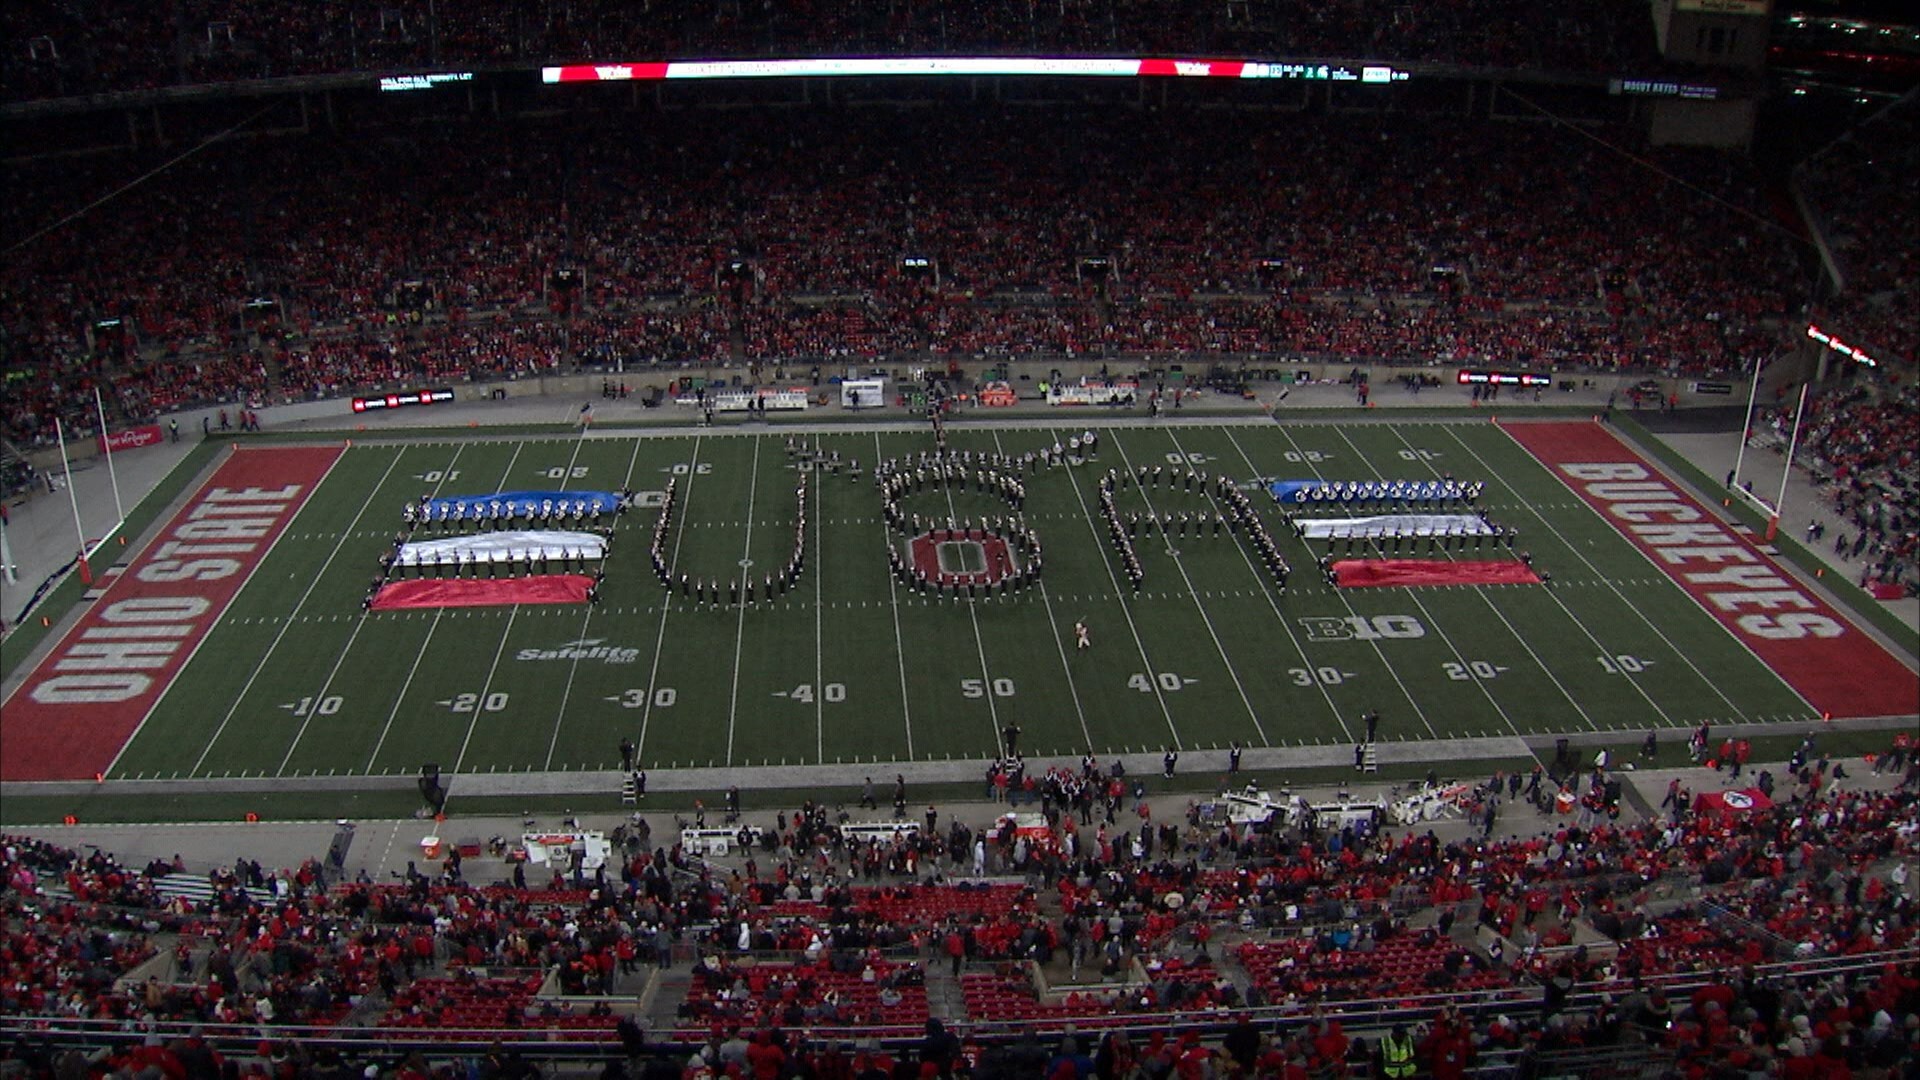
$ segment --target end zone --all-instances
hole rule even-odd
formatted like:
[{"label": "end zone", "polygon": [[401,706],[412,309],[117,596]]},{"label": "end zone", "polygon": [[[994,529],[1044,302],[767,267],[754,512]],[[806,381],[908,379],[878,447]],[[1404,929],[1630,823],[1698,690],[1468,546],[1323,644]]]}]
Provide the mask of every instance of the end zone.
[{"label": "end zone", "polygon": [[0,781],[34,781],[91,778],[107,769],[341,454],[343,446],[286,448],[237,448],[83,616],[0,707]]},{"label": "end zone", "polygon": [[1920,701],[1920,676],[1786,572],[1749,539],[1733,531],[1650,465],[1608,428],[1591,422],[1504,423],[1500,429],[1547,467],[1815,709],[1835,719],[1912,715]]}]

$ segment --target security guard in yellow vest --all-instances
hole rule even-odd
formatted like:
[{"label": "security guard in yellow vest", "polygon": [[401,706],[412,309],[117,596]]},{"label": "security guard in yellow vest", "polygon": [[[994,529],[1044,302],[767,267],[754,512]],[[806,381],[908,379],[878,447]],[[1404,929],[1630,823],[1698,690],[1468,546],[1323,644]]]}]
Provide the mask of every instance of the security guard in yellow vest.
[{"label": "security guard in yellow vest", "polygon": [[1404,1078],[1414,1076],[1417,1070],[1415,1059],[1415,1044],[1404,1025],[1396,1025],[1388,1036],[1383,1039],[1381,1044],[1382,1062],[1382,1075],[1389,1078]]}]

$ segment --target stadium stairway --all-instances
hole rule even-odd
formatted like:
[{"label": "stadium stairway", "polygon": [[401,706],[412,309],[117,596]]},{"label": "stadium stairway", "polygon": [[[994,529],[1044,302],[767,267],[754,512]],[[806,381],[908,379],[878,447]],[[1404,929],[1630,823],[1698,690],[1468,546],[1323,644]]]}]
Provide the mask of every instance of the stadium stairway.
[{"label": "stadium stairway", "polygon": [[[930,1017],[939,1019],[950,1029],[967,1022],[967,1009],[960,981],[952,975],[951,963],[938,962],[936,958],[925,963],[925,989]],[[976,964],[963,964],[963,973]]]},{"label": "stadium stairway", "polygon": [[160,897],[168,901],[183,900],[190,904],[195,911],[207,909],[217,897],[217,891],[209,879],[200,876],[174,873],[153,879],[153,887]]},{"label": "stadium stairway", "polygon": [[690,968],[683,964],[668,969],[657,970],[649,984],[650,998],[642,996],[642,1012],[648,1030],[658,1032],[672,1031],[680,1021],[677,1014],[678,1007],[686,1000],[692,980]]}]

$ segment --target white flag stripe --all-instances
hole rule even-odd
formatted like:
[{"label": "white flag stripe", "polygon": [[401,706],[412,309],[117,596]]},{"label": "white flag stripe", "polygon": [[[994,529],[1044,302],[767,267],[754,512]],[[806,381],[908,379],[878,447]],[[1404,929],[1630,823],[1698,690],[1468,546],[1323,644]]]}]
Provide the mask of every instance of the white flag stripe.
[{"label": "white flag stripe", "polygon": [[430,565],[448,561],[493,562],[523,561],[530,558],[603,559],[606,551],[606,538],[596,533],[567,531],[497,531],[403,543],[397,552],[396,563],[403,566]]},{"label": "white flag stripe", "polygon": [[1457,514],[1453,515],[1380,515],[1352,518],[1329,518],[1303,519],[1298,522],[1305,538],[1312,539],[1377,536],[1412,535],[1492,535],[1494,528],[1477,515]]}]

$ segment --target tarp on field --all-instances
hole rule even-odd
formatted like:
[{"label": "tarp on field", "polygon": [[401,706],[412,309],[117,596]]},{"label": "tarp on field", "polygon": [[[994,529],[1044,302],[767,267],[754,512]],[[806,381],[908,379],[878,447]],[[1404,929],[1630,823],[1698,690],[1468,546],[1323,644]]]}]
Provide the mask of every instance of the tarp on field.
[{"label": "tarp on field", "polygon": [[459,579],[417,578],[389,582],[376,593],[371,606],[373,610],[497,606],[521,604],[573,604],[586,602],[594,581],[589,575],[563,574],[491,579]]},{"label": "tarp on field", "polygon": [[1475,560],[1383,559],[1361,560],[1337,560],[1331,565],[1341,588],[1364,587],[1408,587],[1454,585],[1537,584],[1542,580],[1525,562],[1518,560]]},{"label": "tarp on field", "polygon": [[607,538],[597,533],[573,531],[533,530],[504,530],[411,541],[402,544],[396,553],[395,564],[402,566],[427,566],[460,562],[501,563],[536,559],[601,560],[606,554]]},{"label": "tarp on field", "polygon": [[1437,515],[1397,514],[1303,520],[1296,521],[1303,537],[1309,539],[1321,539],[1350,537],[1452,535],[1493,535],[1494,528],[1478,516],[1469,514]]}]

